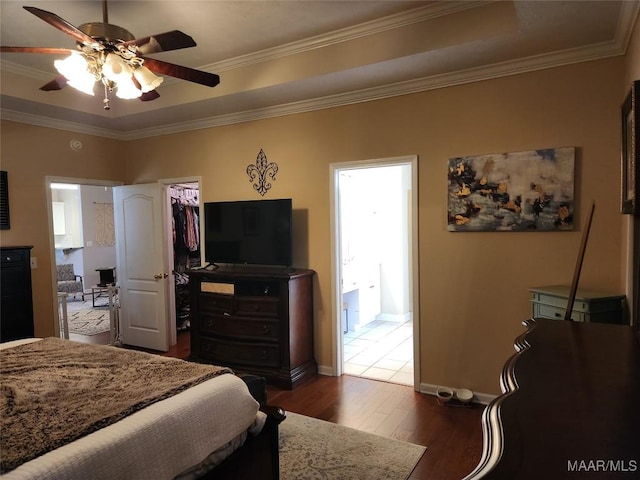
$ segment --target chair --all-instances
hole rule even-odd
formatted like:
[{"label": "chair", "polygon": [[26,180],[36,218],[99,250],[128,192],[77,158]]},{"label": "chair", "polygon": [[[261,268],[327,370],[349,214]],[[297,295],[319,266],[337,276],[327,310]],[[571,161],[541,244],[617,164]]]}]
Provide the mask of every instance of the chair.
[{"label": "chair", "polygon": [[75,299],[76,294],[80,293],[84,302],[84,293],[83,278],[79,275],[75,275],[73,264],[63,264],[59,265],[56,265],[57,277],[57,292],[65,292],[69,294],[73,294]]}]

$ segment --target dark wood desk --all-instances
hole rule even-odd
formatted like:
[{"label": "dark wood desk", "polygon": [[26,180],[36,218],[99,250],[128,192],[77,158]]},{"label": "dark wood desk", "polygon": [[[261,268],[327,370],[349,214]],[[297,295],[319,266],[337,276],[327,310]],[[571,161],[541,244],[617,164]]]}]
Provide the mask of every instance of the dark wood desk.
[{"label": "dark wood desk", "polygon": [[483,412],[484,445],[482,458],[478,466],[466,479],[516,480],[565,479],[632,479],[640,478],[640,344],[632,328],[628,326],[538,319],[524,322],[528,330],[514,342],[517,352],[505,365],[501,379],[503,394],[494,400]]}]

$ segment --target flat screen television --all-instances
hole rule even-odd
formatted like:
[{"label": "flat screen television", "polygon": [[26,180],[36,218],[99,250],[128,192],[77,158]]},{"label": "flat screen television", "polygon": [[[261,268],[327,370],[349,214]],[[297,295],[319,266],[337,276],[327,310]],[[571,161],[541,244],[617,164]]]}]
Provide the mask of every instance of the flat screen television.
[{"label": "flat screen television", "polygon": [[275,199],[273,200],[261,200],[210,202],[204,203],[205,259],[209,264],[234,264],[292,266],[292,199]]}]

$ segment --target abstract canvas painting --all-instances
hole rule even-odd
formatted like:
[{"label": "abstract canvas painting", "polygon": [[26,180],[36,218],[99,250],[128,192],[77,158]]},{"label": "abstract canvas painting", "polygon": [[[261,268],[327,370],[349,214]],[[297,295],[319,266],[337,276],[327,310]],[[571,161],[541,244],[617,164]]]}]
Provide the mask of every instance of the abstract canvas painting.
[{"label": "abstract canvas painting", "polygon": [[574,146],[518,152],[450,158],[448,165],[448,231],[548,231],[573,229],[574,201],[574,170],[575,150]]}]

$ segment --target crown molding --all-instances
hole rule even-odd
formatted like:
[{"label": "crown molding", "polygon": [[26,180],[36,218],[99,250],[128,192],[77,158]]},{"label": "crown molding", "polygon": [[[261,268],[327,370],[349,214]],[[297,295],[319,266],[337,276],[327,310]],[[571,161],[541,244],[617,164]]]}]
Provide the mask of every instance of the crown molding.
[{"label": "crown molding", "polygon": [[17,63],[9,61],[3,58],[0,58],[0,70],[10,73],[30,78],[38,79],[42,81],[46,81],[51,80],[53,76],[50,72],[48,73],[38,69],[17,64]]},{"label": "crown molding", "polygon": [[2,119],[88,134],[126,141],[216,127],[296,114],[378,100],[458,85],[465,84],[567,65],[623,55],[627,45],[621,45],[618,40],[553,53],[533,56],[513,61],[508,61],[480,67],[355,91],[269,107],[222,115],[123,133],[29,114],[1,109],[0,114]]},{"label": "crown molding", "polygon": [[485,1],[472,0],[461,2],[439,2],[435,4],[421,7],[349,27],[282,45],[262,50],[200,67],[200,69],[211,72],[221,72],[244,67],[329,46],[380,33],[462,11],[483,6],[488,4],[495,3],[495,0]]},{"label": "crown molding", "polygon": [[134,131],[120,137],[124,140],[131,140],[235,124],[288,115],[296,114],[378,100],[448,87],[525,73],[540,70],[607,58],[624,54],[624,50],[616,41],[610,41],[584,48],[577,48],[551,54],[539,55],[518,60],[505,62],[444,74],[391,84],[340,94],[230,114],[215,116],[203,119]]},{"label": "crown molding", "polygon": [[640,13],[640,1],[623,1],[621,7],[615,38],[616,43],[625,54],[631,38],[635,25]]},{"label": "crown molding", "polygon": [[90,126],[83,124],[47,117],[1,108],[0,109],[0,119],[14,122],[23,123],[50,128],[108,138],[118,140],[124,140],[121,133],[112,130]]},{"label": "crown molding", "polygon": [[[216,73],[244,67],[284,57],[289,56],[375,34],[458,12],[483,6],[495,2],[495,0],[469,0],[461,2],[441,2],[403,12],[349,27],[282,45],[258,51],[195,68],[212,73]],[[47,81],[51,79],[51,73],[37,69],[20,65],[4,59],[0,59],[0,68],[7,72]],[[165,85],[179,82],[180,80],[165,76]]]}]

